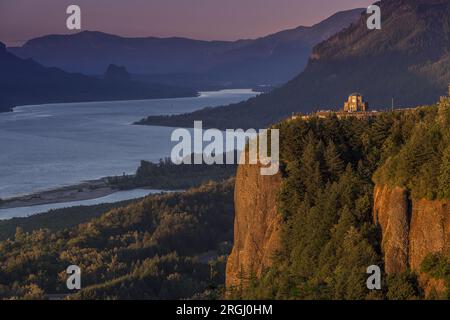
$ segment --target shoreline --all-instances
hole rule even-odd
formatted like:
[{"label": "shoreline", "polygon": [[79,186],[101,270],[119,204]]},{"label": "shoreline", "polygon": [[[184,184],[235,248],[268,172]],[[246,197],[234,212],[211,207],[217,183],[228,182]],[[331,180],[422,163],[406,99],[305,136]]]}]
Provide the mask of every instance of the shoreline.
[{"label": "shoreline", "polygon": [[107,196],[120,190],[120,189],[111,185],[108,181],[108,177],[86,181],[76,184],[37,192],[25,195],[3,199],[0,203],[0,209],[10,209],[22,207],[30,207],[40,205],[90,200]]},{"label": "shoreline", "polygon": [[[31,190],[30,193],[22,194],[5,195],[5,197],[0,197],[0,210],[54,204],[91,200],[108,196],[125,188],[128,189],[136,188],[147,189],[156,189],[150,186],[139,186],[131,182],[125,185],[113,183],[108,179],[120,177],[112,176],[110,177],[103,177],[96,179],[78,182],[70,185],[57,186],[51,186],[47,189],[43,189]],[[254,92],[254,89],[224,89],[216,91],[198,91],[191,96],[170,97],[162,98],[133,99],[125,100],[118,99],[112,100],[68,102],[60,102],[46,103],[43,105],[54,104],[63,104],[100,103],[105,103],[125,101],[141,101],[164,100],[179,99],[200,98],[203,96],[211,94],[224,93],[237,91]],[[20,104],[8,109],[6,108],[0,109],[1,113],[17,112],[19,108],[24,108],[42,105],[42,104],[25,104]],[[170,188],[161,188],[171,192]],[[160,185],[156,181],[154,185]],[[126,175],[129,177],[133,175]]]},{"label": "shoreline", "polygon": [[11,107],[2,108],[0,105],[0,113],[7,113],[14,112],[16,108],[21,107],[35,106],[48,105],[71,104],[92,103],[106,102],[104,103],[127,101],[140,101],[155,100],[178,99],[191,98],[200,97],[200,91],[195,91],[197,92],[187,95],[176,95],[164,97],[139,98],[131,99],[125,99],[99,100],[92,100],[86,99],[88,100],[72,101],[74,100],[68,101],[63,100],[56,102],[43,102],[31,103],[33,102],[17,104]]}]

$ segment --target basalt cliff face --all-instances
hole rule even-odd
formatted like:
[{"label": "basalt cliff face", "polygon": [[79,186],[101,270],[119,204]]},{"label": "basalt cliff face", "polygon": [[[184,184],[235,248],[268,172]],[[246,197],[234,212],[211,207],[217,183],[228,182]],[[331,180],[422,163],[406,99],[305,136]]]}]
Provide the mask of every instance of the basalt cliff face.
[{"label": "basalt cliff face", "polygon": [[374,222],[380,226],[382,233],[382,247],[384,255],[385,266],[385,270],[388,274],[406,271],[408,267],[413,271],[420,272],[420,267],[423,260],[429,253],[441,252],[448,249],[450,245],[450,201],[428,200],[424,199],[418,200],[410,200],[408,190],[399,187],[393,188],[386,186],[376,186],[374,193]]},{"label": "basalt cliff face", "polygon": [[281,217],[277,209],[277,196],[281,183],[281,175],[267,176],[260,175],[260,167],[256,165],[240,165],[237,172],[235,190],[235,212],[234,235],[234,246],[231,254],[228,259],[226,270],[226,285],[228,289],[237,287],[245,283],[246,277],[250,274],[259,277],[264,269],[270,265],[274,252],[279,248],[282,223]]},{"label": "basalt cliff face", "polygon": [[419,274],[419,281],[421,286],[428,296],[432,291],[441,292],[445,290],[444,281],[431,278],[425,274],[421,273],[421,265],[425,257],[431,253],[444,252],[450,248],[450,201],[428,200],[424,199],[418,200],[411,200],[407,190],[399,187],[377,186],[374,192],[374,222],[380,226],[382,233],[382,247],[385,265],[385,270],[388,274],[404,272],[409,269]]},{"label": "basalt cliff face", "polygon": [[[382,234],[382,247],[386,274],[400,273],[409,269],[418,273],[420,283],[427,294],[431,290],[443,291],[445,287],[443,281],[432,279],[420,273],[420,267],[423,260],[430,253],[441,252],[450,248],[450,201],[430,200],[411,200],[408,190],[398,187],[376,186],[374,192],[374,204],[373,213],[374,223],[380,226]],[[226,282],[227,288],[233,288],[245,283],[244,275],[252,274],[258,278],[264,269],[271,265],[273,254],[280,246],[282,220],[277,208],[277,195],[281,185],[281,179],[280,175],[272,176],[260,176],[259,166],[241,165],[238,170],[236,181],[235,196],[235,203],[236,213],[234,231],[234,247],[228,260],[226,272]]]},{"label": "basalt cliff face", "polygon": [[382,232],[382,246],[385,259],[385,270],[388,274],[402,272],[406,270],[408,266],[409,241],[410,217],[410,204],[407,191],[397,187],[392,189],[387,187],[377,187],[374,192],[374,222],[380,225]]}]

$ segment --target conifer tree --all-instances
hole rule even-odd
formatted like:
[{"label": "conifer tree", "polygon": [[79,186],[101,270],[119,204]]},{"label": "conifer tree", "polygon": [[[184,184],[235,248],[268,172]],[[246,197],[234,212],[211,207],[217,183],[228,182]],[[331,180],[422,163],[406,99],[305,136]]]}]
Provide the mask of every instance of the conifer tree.
[{"label": "conifer tree", "polygon": [[325,152],[324,156],[326,165],[331,179],[336,179],[343,171],[345,167],[344,163],[341,158],[339,153],[333,141],[330,141],[325,150]]}]

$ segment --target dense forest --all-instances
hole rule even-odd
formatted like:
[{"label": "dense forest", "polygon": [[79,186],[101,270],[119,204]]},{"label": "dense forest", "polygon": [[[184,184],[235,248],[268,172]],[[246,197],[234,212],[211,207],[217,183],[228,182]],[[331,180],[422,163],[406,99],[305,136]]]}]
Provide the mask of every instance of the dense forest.
[{"label": "dense forest", "polygon": [[[410,271],[384,277],[383,290],[377,292],[366,290],[366,268],[370,265],[383,265],[380,231],[372,221],[374,183],[378,183],[406,187],[415,198],[450,199],[450,99],[444,97],[438,105],[408,110],[385,113],[373,119],[360,120],[355,118],[337,119],[334,115],[324,119],[315,118],[309,121],[297,120],[284,122],[279,125],[283,139],[281,146],[284,176],[278,204],[284,219],[281,250],[277,251],[273,265],[258,280],[254,275],[243,272],[241,276],[241,285],[230,289],[231,296],[236,298],[303,299],[408,299],[423,298],[423,293],[418,285],[417,275]],[[450,251],[426,257],[421,270],[437,279],[446,279],[447,293],[443,296],[447,299],[450,282]]]},{"label": "dense forest", "polygon": [[112,210],[112,209],[122,207],[137,201],[139,201],[136,199],[112,203],[87,206],[77,206],[65,208],[49,210],[49,211],[25,217],[18,217],[4,220],[0,220],[0,241],[5,240],[9,238],[13,238],[18,227],[26,232],[30,232],[40,229],[48,229],[51,231],[59,231],[88,221]]},{"label": "dense forest", "polygon": [[[252,274],[242,273],[242,285],[230,290],[229,296],[233,298],[308,299],[416,299],[424,297],[416,273],[409,271],[384,277],[383,290],[369,292],[366,287],[366,268],[370,265],[383,265],[380,229],[372,222],[373,194],[375,183],[406,187],[414,198],[450,199],[450,98],[443,98],[437,105],[384,113],[369,119],[327,117],[284,121],[274,126],[281,130],[281,156],[283,180],[278,205],[284,221],[282,233],[282,249],[275,254],[273,264],[259,280]],[[0,242],[0,298],[45,298],[54,293],[68,293],[65,284],[67,266],[74,264],[82,268],[82,290],[67,296],[71,299],[211,299],[224,297],[225,262],[232,245],[234,203],[233,199],[234,179],[223,182],[211,182],[185,192],[150,196],[145,199],[112,207],[104,205],[87,209],[79,208],[64,212],[52,223],[49,216],[36,217],[34,221],[24,219],[9,239]],[[127,179],[134,179],[130,184],[164,182],[168,174],[173,180],[177,174],[184,183],[200,174],[182,167],[171,173],[171,165],[164,161],[158,164],[143,163],[135,176],[118,178],[117,182],[127,188]],[[438,254],[431,254],[423,261],[421,271],[433,277],[446,280],[447,289],[450,284],[449,251]],[[211,166],[210,176],[222,178],[233,174],[235,167],[225,172]],[[3,226],[11,236],[13,224],[4,222]],[[192,181],[203,182],[203,177]]]},{"label": "dense forest", "polygon": [[[413,197],[417,199],[426,198],[431,200],[438,199],[450,199],[450,99],[442,98],[438,109],[434,107],[428,108],[423,108],[416,112],[418,115],[417,124],[407,123],[402,127],[394,128],[387,141],[383,146],[386,150],[384,154],[386,161],[375,174],[374,181],[380,184],[386,184],[405,187],[411,191]],[[404,142],[399,149],[398,144],[403,138]]]},{"label": "dense forest", "polygon": [[[129,175],[110,177],[108,181],[110,185],[122,189],[130,189],[142,187],[165,190],[177,190],[186,189],[200,185],[209,181],[222,181],[234,176],[236,172],[237,165],[230,165],[226,164],[222,165],[214,164],[210,165],[204,164],[193,165],[187,164],[174,164],[169,157],[161,160],[157,163],[142,161],[137,170],[135,175]],[[192,153],[190,156],[192,164],[194,155]],[[234,151],[235,158],[237,158],[237,152]]]},{"label": "dense forest", "polygon": [[233,216],[233,194],[234,180],[229,180],[222,183],[209,183],[197,188],[185,192],[151,196],[143,200],[109,212],[80,225],[53,232],[48,229],[36,230],[29,233],[18,227],[13,238],[0,242],[0,298],[22,298],[35,299],[46,298],[48,294],[60,294],[69,293],[65,285],[67,267],[74,264],[82,269],[82,290],[68,297],[72,299],[157,299],[212,298],[220,296],[224,278],[225,258],[231,248]]}]

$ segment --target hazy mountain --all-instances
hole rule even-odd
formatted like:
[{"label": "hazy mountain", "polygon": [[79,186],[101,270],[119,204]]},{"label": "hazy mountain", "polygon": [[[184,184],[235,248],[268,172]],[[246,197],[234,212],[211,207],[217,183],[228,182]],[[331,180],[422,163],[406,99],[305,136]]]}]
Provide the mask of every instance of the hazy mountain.
[{"label": "hazy mountain", "polygon": [[79,72],[87,74],[102,74],[109,64],[124,65],[130,73],[145,74],[201,72],[207,69],[212,57],[222,52],[244,44],[245,41],[235,43],[218,41],[200,41],[182,38],[157,38],[153,37],[143,38],[127,38],[94,31],[85,31],[70,35],[50,35],[30,40],[19,48],[7,48],[12,52],[20,57],[27,58],[31,57],[45,66],[55,66],[71,72]]},{"label": "hazy mountain", "polygon": [[58,102],[71,102],[105,100],[119,100],[186,96],[196,94],[192,90],[175,88],[158,85],[151,85],[130,81],[126,79],[117,79],[111,80],[110,78],[100,79],[80,74],[68,73],[57,68],[47,68],[30,59],[24,60],[7,51],[4,44],[0,43],[0,111],[7,111],[15,106],[23,104],[34,104]]},{"label": "hazy mountain", "polygon": [[[183,38],[128,38],[97,32],[86,31],[71,35],[50,35],[28,41],[22,47],[8,48],[11,52],[23,58],[32,58],[45,66],[57,67],[70,72],[79,72],[87,74],[102,74],[110,64],[125,66],[131,74],[140,75],[139,79],[147,79],[154,82],[183,84],[186,82],[193,83],[198,86],[209,85],[237,86],[284,83],[300,72],[305,66],[313,46],[341,30],[357,20],[363,9],[356,9],[339,13],[311,27],[301,27],[281,32],[254,40],[241,40],[233,42],[221,41],[202,41]],[[152,75],[146,78],[141,75]]]},{"label": "hazy mountain", "polygon": [[432,103],[447,92],[447,85],[450,80],[450,0],[383,0],[381,4],[382,14],[382,30],[368,30],[366,23],[367,16],[363,15],[358,22],[315,47],[307,67],[301,74],[282,87],[272,92],[233,106],[202,110],[192,114],[172,117],[153,117],[144,122],[165,125],[192,126],[192,120],[203,120],[208,127],[264,127],[290,115],[294,112],[308,112],[320,109],[341,109],[345,99],[351,92],[358,91],[365,95],[371,106],[382,109],[391,107],[392,96],[396,106],[413,106]]},{"label": "hazy mountain", "polygon": [[297,75],[304,69],[307,63],[313,47],[357,21],[364,9],[355,9],[337,13],[323,21],[310,27],[299,27],[294,29],[282,31],[250,42],[245,45],[233,50],[227,52],[218,59],[219,63],[212,70],[211,74],[220,74],[223,79],[231,79],[244,85],[248,83],[256,85],[265,84],[270,84],[274,85],[283,84]]}]

